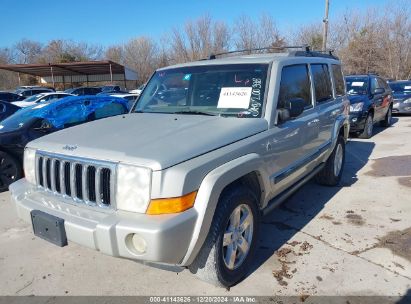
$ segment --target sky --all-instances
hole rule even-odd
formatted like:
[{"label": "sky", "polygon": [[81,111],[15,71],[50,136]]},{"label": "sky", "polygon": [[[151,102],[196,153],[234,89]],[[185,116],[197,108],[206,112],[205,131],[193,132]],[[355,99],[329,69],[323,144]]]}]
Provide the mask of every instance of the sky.
[{"label": "sky", "polygon": [[[301,24],[322,21],[324,14],[325,0],[193,0],[189,1],[183,0],[67,0],[0,0],[0,47],[10,47],[20,40],[24,38],[45,43],[53,39],[66,39],[105,46],[124,43],[130,39],[139,36],[148,36],[158,39],[172,28],[183,26],[186,21],[193,20],[205,14],[209,14],[214,20],[221,20],[231,25],[238,16],[247,15],[256,20],[264,13],[271,15],[281,31],[286,31]],[[383,7],[391,0],[330,0],[330,20],[334,17],[341,15],[348,10],[362,10],[368,7]]]}]

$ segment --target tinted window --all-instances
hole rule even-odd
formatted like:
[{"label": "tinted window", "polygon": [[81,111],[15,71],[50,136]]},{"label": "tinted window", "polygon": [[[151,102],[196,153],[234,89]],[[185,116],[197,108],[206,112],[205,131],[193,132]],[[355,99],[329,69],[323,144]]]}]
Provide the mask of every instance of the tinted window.
[{"label": "tinted window", "polygon": [[303,64],[299,65],[287,66],[282,69],[280,88],[278,103],[277,108],[285,108],[286,102],[292,99],[297,98],[302,98],[305,102],[306,106],[311,106],[311,94],[309,73],[308,66]]},{"label": "tinted window", "polygon": [[385,90],[389,89],[388,85],[387,85],[386,81],[382,80],[384,79],[379,78],[377,79],[378,83],[378,84],[380,88],[384,88]]},{"label": "tinted window", "polygon": [[332,89],[329,72],[328,67],[326,64],[312,64],[311,67],[313,78],[315,91],[316,101],[319,103],[327,101],[333,99]]},{"label": "tinted window", "polygon": [[344,80],[340,65],[332,65],[332,69],[334,80],[336,92],[336,96],[341,96],[345,95],[345,91]]}]

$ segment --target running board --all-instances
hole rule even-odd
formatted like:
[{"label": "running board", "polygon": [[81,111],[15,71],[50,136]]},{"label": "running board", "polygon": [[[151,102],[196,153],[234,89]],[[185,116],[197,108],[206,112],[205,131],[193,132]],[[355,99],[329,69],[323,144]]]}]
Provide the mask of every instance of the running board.
[{"label": "running board", "polygon": [[262,215],[264,216],[268,214],[272,211],[288,198],[302,186],[307,182],[313,178],[318,172],[322,170],[326,163],[322,163],[316,167],[313,171],[301,179],[295,184],[282,192],[270,201],[267,206],[262,211]]}]

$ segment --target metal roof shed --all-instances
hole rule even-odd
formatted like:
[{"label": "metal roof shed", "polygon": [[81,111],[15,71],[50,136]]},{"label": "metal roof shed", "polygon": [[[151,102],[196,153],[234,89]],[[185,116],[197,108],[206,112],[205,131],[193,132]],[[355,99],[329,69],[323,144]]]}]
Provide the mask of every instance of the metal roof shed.
[{"label": "metal roof shed", "polygon": [[0,65],[0,69],[11,71],[18,73],[20,83],[20,73],[36,76],[41,78],[40,83],[52,83],[53,86],[57,83],[89,82],[112,81],[124,81],[125,85],[127,80],[137,80],[138,76],[136,72],[124,66],[112,61],[90,61],[88,62],[53,63],[43,64],[18,64]]}]

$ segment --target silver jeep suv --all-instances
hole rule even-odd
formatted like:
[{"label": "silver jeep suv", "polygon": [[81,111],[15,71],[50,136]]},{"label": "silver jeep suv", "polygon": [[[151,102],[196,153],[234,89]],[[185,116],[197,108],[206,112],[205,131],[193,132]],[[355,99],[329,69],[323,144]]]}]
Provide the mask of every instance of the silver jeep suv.
[{"label": "silver jeep suv", "polygon": [[340,180],[344,163],[345,145],[349,131],[348,113],[349,107],[339,59],[331,55],[316,53],[307,49],[279,53],[244,55],[198,61],[159,69],[152,76],[130,114],[100,120],[60,131],[30,142],[26,147],[24,158],[25,178],[14,183],[10,188],[19,217],[32,224],[35,235],[61,246],[66,245],[68,240],[100,251],[113,256],[185,267],[206,281],[223,286],[230,286],[241,280],[247,273],[257,247],[260,218],[274,208],[313,176],[320,184],[335,186]]}]

